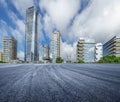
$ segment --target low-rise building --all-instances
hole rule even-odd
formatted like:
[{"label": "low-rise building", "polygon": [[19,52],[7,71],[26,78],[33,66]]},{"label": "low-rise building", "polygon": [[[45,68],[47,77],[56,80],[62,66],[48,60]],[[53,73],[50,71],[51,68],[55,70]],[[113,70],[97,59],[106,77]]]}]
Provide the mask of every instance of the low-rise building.
[{"label": "low-rise building", "polygon": [[76,58],[77,61],[82,60],[85,62],[89,62],[87,63],[91,62],[94,62],[95,60],[94,56],[95,58],[95,41],[92,39],[90,39],[86,38],[88,39],[84,38],[80,38],[77,44],[77,57],[76,55],[77,60]]},{"label": "low-rise building", "polygon": [[106,42],[103,46],[103,55],[106,56],[107,55],[112,56],[112,55],[116,56],[120,56],[120,37],[116,36],[113,37],[113,38]]}]

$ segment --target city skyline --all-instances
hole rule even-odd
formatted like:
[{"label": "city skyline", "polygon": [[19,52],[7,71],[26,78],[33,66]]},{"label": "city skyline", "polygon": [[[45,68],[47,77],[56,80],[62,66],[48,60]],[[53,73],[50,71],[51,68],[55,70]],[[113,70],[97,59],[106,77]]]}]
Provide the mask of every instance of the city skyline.
[{"label": "city skyline", "polygon": [[120,0],[0,0],[0,102],[119,102],[120,100]]},{"label": "city skyline", "polygon": [[[18,1],[13,0],[9,1],[10,0],[1,0],[0,3],[0,27],[1,25],[0,32],[0,41],[2,41],[3,37],[6,36],[13,36],[17,39],[18,43],[18,55],[21,59],[25,59],[24,58],[25,47],[24,49],[25,41],[25,34],[26,12],[27,8],[31,7],[31,6],[35,5],[39,12],[40,20],[40,28],[39,26],[40,34],[39,32],[40,38],[39,45],[40,49],[39,50],[40,56],[41,58],[42,46],[44,44],[51,44],[51,35],[54,29],[60,30],[62,39],[61,45],[61,49],[63,49],[61,56],[65,58],[66,56],[70,56],[72,52],[72,59],[74,59],[74,52],[77,41],[80,37],[87,37],[95,39],[95,41],[104,43],[115,35],[119,35],[120,31],[119,25],[120,23],[120,19],[119,21],[120,16],[119,11],[120,6],[120,1],[118,0],[113,1],[107,0],[102,1],[100,0],[96,1],[92,0],[75,0],[71,0],[71,2],[68,1],[70,0],[58,0],[56,1],[52,0],[50,1],[46,0],[41,0],[39,3],[38,0],[25,0],[27,1],[17,0]],[[2,44],[0,44],[0,50],[2,50]],[[100,23],[104,21],[104,24]],[[50,54],[52,53],[50,50]],[[114,12],[114,14],[111,13]]]}]

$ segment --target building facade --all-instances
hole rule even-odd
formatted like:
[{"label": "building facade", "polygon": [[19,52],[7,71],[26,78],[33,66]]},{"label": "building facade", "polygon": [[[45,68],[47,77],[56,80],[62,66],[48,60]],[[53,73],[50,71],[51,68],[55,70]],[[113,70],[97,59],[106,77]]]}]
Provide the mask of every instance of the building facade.
[{"label": "building facade", "polygon": [[77,61],[82,60],[85,62],[94,62],[95,60],[95,55],[94,57],[95,53],[95,41],[92,39],[90,39],[80,38],[77,44],[77,52],[76,56],[77,54],[76,59]]},{"label": "building facade", "polygon": [[3,40],[3,61],[6,62],[10,62],[12,60],[16,60],[17,58],[17,40],[13,37],[5,37]]},{"label": "building facade", "polygon": [[52,53],[53,63],[56,63],[56,58],[59,57],[60,57],[60,43],[61,39],[60,35],[61,37],[60,32],[56,31],[52,34]]},{"label": "building facade", "polygon": [[3,52],[0,52],[0,61],[3,61]]},{"label": "building facade", "polygon": [[25,61],[28,62],[34,62],[39,60],[39,53],[38,49],[39,51],[38,46],[38,20],[39,18],[38,13],[35,7],[33,6],[29,8],[26,10],[26,24],[25,39]]},{"label": "building facade", "polygon": [[95,61],[99,61],[103,56],[103,44],[101,43],[96,43],[95,46]]},{"label": "building facade", "polygon": [[106,42],[103,46],[103,55],[106,56],[107,55],[112,56],[112,55],[116,56],[120,56],[120,37],[116,36],[113,37],[113,38]]},{"label": "building facade", "polygon": [[49,53],[50,49],[49,45],[46,45],[42,47],[42,59],[45,60],[50,60],[50,54]]}]

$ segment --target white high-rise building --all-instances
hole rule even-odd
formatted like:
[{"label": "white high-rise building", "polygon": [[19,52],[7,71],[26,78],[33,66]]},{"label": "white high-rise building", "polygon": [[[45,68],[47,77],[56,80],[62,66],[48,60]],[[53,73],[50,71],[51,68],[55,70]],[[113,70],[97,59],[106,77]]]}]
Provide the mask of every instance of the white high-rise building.
[{"label": "white high-rise building", "polygon": [[59,57],[60,57],[60,38],[61,40],[60,36],[60,32],[56,31],[52,34],[52,53],[53,63],[56,63],[56,58]]},{"label": "white high-rise building", "polygon": [[103,47],[102,43],[96,43],[95,46],[95,61],[99,61],[103,56]]}]

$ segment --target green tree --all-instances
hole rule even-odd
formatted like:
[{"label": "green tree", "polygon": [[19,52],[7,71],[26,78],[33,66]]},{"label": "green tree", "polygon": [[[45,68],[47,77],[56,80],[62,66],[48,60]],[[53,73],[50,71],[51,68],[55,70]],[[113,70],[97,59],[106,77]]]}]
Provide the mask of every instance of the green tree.
[{"label": "green tree", "polygon": [[112,56],[105,56],[101,58],[98,62],[99,63],[120,63],[120,57]]},{"label": "green tree", "polygon": [[83,60],[79,59],[77,63],[85,63]]},{"label": "green tree", "polygon": [[61,57],[57,57],[56,59],[56,63],[62,63],[64,61]]},{"label": "green tree", "polygon": [[0,63],[5,63],[7,62],[0,61]]}]

